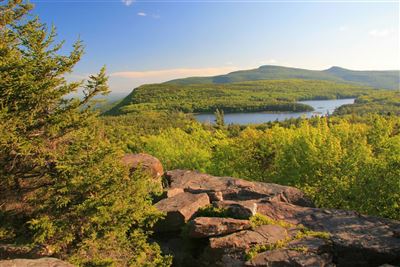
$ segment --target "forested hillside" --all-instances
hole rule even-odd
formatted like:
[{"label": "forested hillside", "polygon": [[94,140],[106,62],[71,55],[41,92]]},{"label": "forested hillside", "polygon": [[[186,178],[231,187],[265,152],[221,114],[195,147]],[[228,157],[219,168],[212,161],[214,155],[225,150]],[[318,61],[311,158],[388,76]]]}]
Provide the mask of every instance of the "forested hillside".
[{"label": "forested hillside", "polygon": [[229,112],[272,111],[309,111],[313,109],[309,106],[295,102],[300,100],[323,99],[351,98],[363,95],[375,91],[368,87],[356,85],[324,81],[304,80],[293,79],[291,80],[277,80],[253,81],[225,84],[197,84],[189,85],[167,84],[153,84],[140,86],[107,113],[107,115],[123,114],[145,110],[175,110],[188,113],[195,112],[214,112],[217,108]]},{"label": "forested hillside", "polygon": [[399,116],[400,114],[400,91],[377,91],[370,94],[361,96],[356,99],[354,104],[348,105],[344,105],[340,107],[335,111],[335,115],[354,114],[364,115],[373,113],[382,114],[393,114]]},{"label": "forested hillside", "polygon": [[377,88],[394,89],[400,89],[400,71],[396,70],[390,71],[358,71],[350,70],[338,67],[333,67],[329,69],[321,71],[310,70],[269,65],[265,65],[255,69],[239,71],[233,72],[225,75],[221,75],[210,77],[195,77],[173,80],[166,83],[179,84],[206,84],[213,83],[217,84],[247,81],[262,80],[291,79],[323,80],[339,82],[356,83]]}]

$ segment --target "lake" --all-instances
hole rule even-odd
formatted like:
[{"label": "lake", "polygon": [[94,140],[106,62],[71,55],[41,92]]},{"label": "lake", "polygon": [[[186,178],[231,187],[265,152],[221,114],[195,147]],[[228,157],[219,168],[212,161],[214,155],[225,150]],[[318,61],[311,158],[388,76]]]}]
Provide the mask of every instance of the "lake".
[{"label": "lake", "polygon": [[[335,109],[343,105],[348,104],[354,104],[354,98],[350,99],[345,99],[323,100],[319,100],[299,101],[299,103],[303,103],[312,106],[315,110],[311,112],[303,112],[281,113],[262,112],[246,113],[226,113],[224,116],[225,124],[255,124],[268,122],[277,120],[282,121],[286,119],[304,117],[309,118],[313,116],[322,116],[333,113]],[[203,122],[209,122],[214,123],[215,118],[214,114],[197,114],[195,116],[198,121]]]}]

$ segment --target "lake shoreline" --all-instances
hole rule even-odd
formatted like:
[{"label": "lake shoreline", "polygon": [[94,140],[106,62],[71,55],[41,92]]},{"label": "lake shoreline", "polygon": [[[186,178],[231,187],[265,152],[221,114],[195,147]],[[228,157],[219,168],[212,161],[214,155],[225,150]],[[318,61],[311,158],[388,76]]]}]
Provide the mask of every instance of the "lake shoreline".
[{"label": "lake shoreline", "polygon": [[[349,104],[353,104],[356,98],[345,98],[341,99],[321,100],[308,100],[296,102],[298,103],[311,106],[313,109],[313,111],[304,111],[294,112],[286,111],[280,112],[266,111],[244,112],[245,111],[237,112],[230,112],[224,114],[225,124],[251,124],[264,123],[279,120],[277,121],[282,121],[287,119],[304,117],[309,118],[315,116],[320,116],[320,117],[333,114],[334,110],[339,107],[343,105]],[[191,113],[199,122],[206,123],[214,123],[215,117],[213,113]]]}]

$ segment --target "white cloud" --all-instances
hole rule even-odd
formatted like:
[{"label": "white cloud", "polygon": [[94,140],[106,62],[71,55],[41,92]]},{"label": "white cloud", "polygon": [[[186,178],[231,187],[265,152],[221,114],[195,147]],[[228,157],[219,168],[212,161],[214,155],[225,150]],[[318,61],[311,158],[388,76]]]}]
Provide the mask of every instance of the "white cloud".
[{"label": "white cloud", "polygon": [[395,32],[394,29],[385,28],[383,29],[372,29],[369,33],[370,36],[375,37],[385,37],[390,35],[394,33]]},{"label": "white cloud", "polygon": [[124,5],[129,6],[133,4],[134,0],[121,0],[121,1]]},{"label": "white cloud", "polygon": [[112,77],[116,77],[132,79],[142,79],[147,78],[159,80],[166,80],[171,79],[188,77],[195,76],[210,76],[214,75],[225,74],[229,72],[239,69],[235,67],[216,67],[214,68],[188,68],[168,69],[162,70],[140,71],[129,71],[115,72],[110,75]]},{"label": "white cloud", "polygon": [[143,12],[138,12],[137,15],[140,16],[144,17],[148,15],[147,14]]}]

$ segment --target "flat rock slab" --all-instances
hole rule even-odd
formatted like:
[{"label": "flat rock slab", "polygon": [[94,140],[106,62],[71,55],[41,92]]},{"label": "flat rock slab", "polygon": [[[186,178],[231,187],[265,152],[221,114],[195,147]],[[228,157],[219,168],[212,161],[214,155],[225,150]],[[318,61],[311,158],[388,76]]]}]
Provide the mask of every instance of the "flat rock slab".
[{"label": "flat rock slab", "polygon": [[199,208],[203,207],[210,204],[210,201],[208,195],[204,193],[198,194],[192,194],[187,192],[183,192],[162,200],[155,204],[155,207],[160,211],[166,213],[166,217],[158,223],[155,228],[156,231],[160,232],[179,231],[183,225],[184,226],[187,221],[189,221]]},{"label": "flat rock slab", "polygon": [[192,238],[201,238],[210,237],[229,234],[239,231],[252,228],[248,220],[243,220],[228,218],[206,217],[198,217],[188,223],[188,236]]},{"label": "flat rock slab", "polygon": [[231,234],[226,236],[214,238],[210,238],[210,248],[217,250],[243,250],[248,249],[255,245],[268,244],[273,244],[281,240],[286,239],[288,235],[286,229],[280,226],[276,225],[263,225],[258,227],[254,230],[247,230]]},{"label": "flat rock slab", "polygon": [[277,249],[279,250],[274,250],[263,252],[257,255],[252,259],[246,262],[244,266],[253,267],[267,267],[271,266],[288,267],[322,267],[335,266],[332,262],[332,256],[328,254],[317,255],[317,254],[286,249]]},{"label": "flat rock slab", "polygon": [[179,170],[174,170],[172,171],[168,171],[165,175],[169,183],[170,188],[182,188],[184,191],[194,193],[207,193],[212,201],[233,200],[251,200],[264,199],[281,201],[291,203],[302,206],[313,207],[313,203],[299,190],[293,187],[283,186],[277,184],[256,182],[252,182],[240,179],[229,177],[218,177],[193,171]]},{"label": "flat rock slab", "polygon": [[39,259],[22,259],[4,260],[0,261],[0,267],[73,267],[75,266],[67,262],[54,258],[41,258]]},{"label": "flat rock slab", "polygon": [[386,263],[395,265],[400,263],[400,238],[395,234],[400,226],[400,222],[386,219],[369,216],[364,216],[352,211],[321,209],[297,206],[286,203],[273,202],[258,203],[257,210],[260,213],[275,219],[281,219],[296,224],[301,224],[315,231],[322,231],[330,233],[335,255],[337,255],[337,264],[340,266],[378,266]]},{"label": "flat rock slab", "polygon": [[287,246],[288,249],[294,250],[305,249],[306,252],[317,254],[328,254],[332,255],[333,251],[332,245],[330,241],[319,238],[311,237],[305,237],[307,238],[298,239],[291,241]]}]

